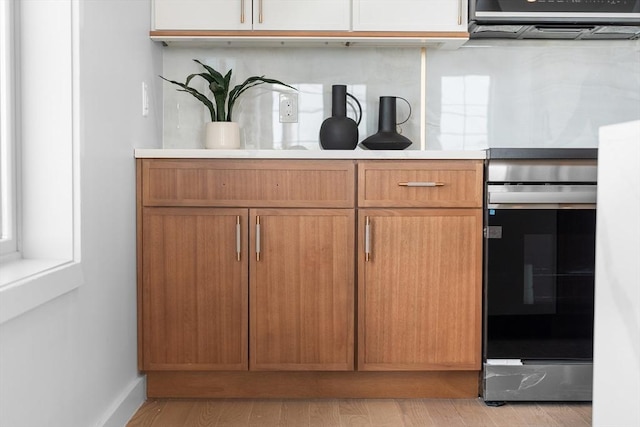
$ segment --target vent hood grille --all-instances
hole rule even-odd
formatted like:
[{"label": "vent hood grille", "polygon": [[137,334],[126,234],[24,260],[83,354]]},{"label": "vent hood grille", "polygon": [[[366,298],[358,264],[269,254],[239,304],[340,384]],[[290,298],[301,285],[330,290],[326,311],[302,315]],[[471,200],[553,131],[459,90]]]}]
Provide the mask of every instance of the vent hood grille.
[{"label": "vent hood grille", "polygon": [[480,24],[473,22],[469,25],[470,39],[495,38],[520,39],[553,39],[576,40],[589,40],[606,39],[611,40],[618,39],[640,39],[640,25],[603,25],[559,23],[554,24]]},{"label": "vent hood grille", "polygon": [[582,40],[610,39],[631,40],[640,39],[640,0],[469,0],[469,28],[470,38],[547,39]]}]

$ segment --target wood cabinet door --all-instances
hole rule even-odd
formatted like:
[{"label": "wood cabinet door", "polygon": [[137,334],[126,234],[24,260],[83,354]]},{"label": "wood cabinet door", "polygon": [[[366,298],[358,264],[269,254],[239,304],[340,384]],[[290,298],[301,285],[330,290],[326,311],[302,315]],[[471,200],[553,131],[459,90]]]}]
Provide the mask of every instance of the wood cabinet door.
[{"label": "wood cabinet door", "polygon": [[145,370],[246,370],[248,366],[247,340],[248,296],[247,223],[248,211],[244,209],[202,208],[151,208],[145,207],[142,216],[142,268],[143,366]]},{"label": "wood cabinet door", "polygon": [[248,30],[252,29],[251,0],[153,0],[153,25],[155,30]]},{"label": "wood cabinet door", "polygon": [[353,0],[353,31],[460,31],[467,32],[467,0]]},{"label": "wood cabinet door", "polygon": [[481,274],[482,222],[481,209],[361,209],[359,213],[358,288],[358,370],[371,371],[396,370],[479,370],[481,358]]},{"label": "wood cabinet door", "polygon": [[250,370],[320,370],[325,371],[352,370],[354,363],[354,237],[354,209],[252,209],[250,213],[250,356]]}]

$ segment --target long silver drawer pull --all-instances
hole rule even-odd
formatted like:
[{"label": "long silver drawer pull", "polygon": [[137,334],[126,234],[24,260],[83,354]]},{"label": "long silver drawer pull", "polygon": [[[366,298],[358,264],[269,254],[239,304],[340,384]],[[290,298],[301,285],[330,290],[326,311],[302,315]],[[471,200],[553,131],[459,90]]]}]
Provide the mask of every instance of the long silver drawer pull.
[{"label": "long silver drawer pull", "polygon": [[399,186],[410,187],[438,187],[443,186],[446,184],[442,182],[399,182],[398,184]]},{"label": "long silver drawer pull", "polygon": [[260,217],[256,215],[256,261],[260,261],[261,246],[260,235]]},{"label": "long silver drawer pull", "polygon": [[236,216],[236,249],[237,261],[241,261],[241,220],[240,216]]},{"label": "long silver drawer pull", "polygon": [[245,21],[245,0],[241,0],[240,5],[241,10],[240,19],[240,23],[244,23]]},{"label": "long silver drawer pull", "polygon": [[370,246],[370,219],[367,215],[367,217],[365,217],[365,262],[369,262],[370,258],[371,247]]},{"label": "long silver drawer pull", "polygon": [[259,0],[259,23],[263,23],[263,7],[262,0]]},{"label": "long silver drawer pull", "polygon": [[463,5],[462,0],[459,0],[458,3],[458,25],[461,25],[462,23]]}]

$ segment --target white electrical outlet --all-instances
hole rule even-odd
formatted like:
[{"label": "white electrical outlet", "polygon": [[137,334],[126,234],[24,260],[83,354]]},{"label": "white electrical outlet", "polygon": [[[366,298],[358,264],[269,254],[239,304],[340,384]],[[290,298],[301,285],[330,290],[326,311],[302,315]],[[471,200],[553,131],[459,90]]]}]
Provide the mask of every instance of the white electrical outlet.
[{"label": "white electrical outlet", "polygon": [[282,123],[298,123],[298,93],[281,93],[279,99],[279,121]]}]

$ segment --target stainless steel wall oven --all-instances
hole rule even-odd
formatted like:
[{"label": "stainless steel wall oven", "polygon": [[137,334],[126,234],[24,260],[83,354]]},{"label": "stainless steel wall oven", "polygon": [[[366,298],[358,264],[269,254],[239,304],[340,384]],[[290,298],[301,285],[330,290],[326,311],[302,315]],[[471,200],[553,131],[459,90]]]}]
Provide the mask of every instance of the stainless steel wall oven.
[{"label": "stainless steel wall oven", "polygon": [[572,401],[591,400],[592,380],[596,204],[597,151],[590,149],[491,149],[487,163],[485,254],[483,399],[487,402],[516,401]]}]

